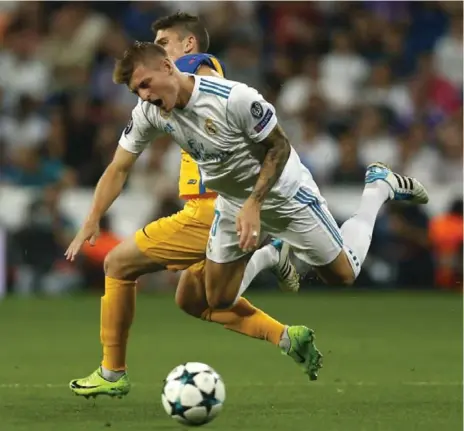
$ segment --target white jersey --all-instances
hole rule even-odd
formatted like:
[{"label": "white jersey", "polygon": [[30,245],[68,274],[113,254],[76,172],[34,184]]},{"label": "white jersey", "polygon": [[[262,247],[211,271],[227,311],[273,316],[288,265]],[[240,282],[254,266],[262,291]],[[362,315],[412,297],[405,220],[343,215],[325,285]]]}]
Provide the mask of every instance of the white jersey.
[{"label": "white jersey", "polygon": [[[257,144],[265,139],[277,124],[275,108],[254,89],[244,84],[220,78],[193,76],[195,80],[193,92],[187,106],[182,109],[173,109],[168,115],[154,105],[140,100],[132,113],[132,119],[122,134],[119,143],[126,150],[133,153],[141,153],[158,135],[167,133],[172,136],[179,146],[189,154],[199,166],[203,182],[206,187],[215,191],[227,199],[240,203],[248,198],[257,180],[265,154],[263,146]],[[293,197],[302,181],[309,173],[301,163],[293,147],[290,156],[282,175],[269,193],[263,208],[271,208]]]}]

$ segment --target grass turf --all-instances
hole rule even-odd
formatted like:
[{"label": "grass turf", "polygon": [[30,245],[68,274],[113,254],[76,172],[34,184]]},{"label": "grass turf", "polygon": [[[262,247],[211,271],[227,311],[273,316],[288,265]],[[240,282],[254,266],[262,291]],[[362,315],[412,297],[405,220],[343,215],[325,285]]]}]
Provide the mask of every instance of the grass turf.
[{"label": "grass turf", "polygon": [[98,398],[95,402],[74,396],[66,386],[70,379],[87,375],[97,367],[100,359],[99,332],[99,300],[96,296],[40,300],[10,299],[0,303],[0,431],[7,431],[128,430],[175,430],[184,428],[165,415],[160,403],[161,381],[174,365],[190,360],[207,362],[221,373],[226,383],[227,397],[224,412],[205,429],[252,431],[289,430],[296,431],[363,431],[462,430],[462,297],[451,294],[351,292],[320,292],[294,296],[280,294],[250,296],[253,302],[283,322],[312,325],[317,331],[318,345],[325,355],[325,365],[318,382],[308,382],[291,360],[282,355],[271,345],[229,332],[216,325],[197,321],[184,315],[176,309],[171,296],[139,295],[136,321],[132,331],[129,349],[130,376],[134,384],[132,392],[123,400]]}]

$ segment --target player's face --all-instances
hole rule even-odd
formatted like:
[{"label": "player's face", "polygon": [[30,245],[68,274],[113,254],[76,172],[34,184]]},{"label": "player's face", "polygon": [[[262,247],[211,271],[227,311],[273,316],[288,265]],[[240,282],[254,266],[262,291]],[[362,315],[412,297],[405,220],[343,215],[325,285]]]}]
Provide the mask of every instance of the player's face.
[{"label": "player's face", "polygon": [[166,51],[169,57],[174,61],[183,56],[187,54],[192,53],[193,47],[192,37],[188,37],[182,38],[181,34],[173,29],[166,29],[164,30],[159,30],[156,35],[155,43],[163,47]]},{"label": "player's face", "polygon": [[139,64],[134,71],[129,86],[130,90],[137,95],[143,100],[161,108],[167,112],[171,111],[176,105],[179,91],[179,85],[174,76],[173,64],[167,59],[153,61],[146,64]]}]

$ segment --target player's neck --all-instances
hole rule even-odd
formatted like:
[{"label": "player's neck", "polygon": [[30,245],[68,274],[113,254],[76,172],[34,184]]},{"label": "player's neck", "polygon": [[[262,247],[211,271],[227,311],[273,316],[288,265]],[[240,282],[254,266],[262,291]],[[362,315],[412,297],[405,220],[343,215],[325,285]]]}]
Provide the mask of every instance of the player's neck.
[{"label": "player's neck", "polygon": [[180,86],[179,89],[179,93],[176,105],[177,108],[182,109],[187,105],[192,95],[195,83],[195,78],[191,76],[185,75],[179,75],[179,82]]}]

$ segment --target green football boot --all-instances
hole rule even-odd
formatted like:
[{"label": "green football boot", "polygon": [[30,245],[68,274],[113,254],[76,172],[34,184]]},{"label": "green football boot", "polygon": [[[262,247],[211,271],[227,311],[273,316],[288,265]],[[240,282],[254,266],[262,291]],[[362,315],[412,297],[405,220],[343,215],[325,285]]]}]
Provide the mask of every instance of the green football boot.
[{"label": "green football boot", "polygon": [[77,395],[87,398],[92,397],[94,398],[100,395],[104,395],[121,398],[129,393],[131,386],[127,373],[123,374],[117,381],[112,382],[104,379],[101,374],[101,369],[100,366],[97,370],[87,377],[80,379],[72,380],[69,385],[70,389]]},{"label": "green football boot", "polygon": [[322,360],[323,356],[320,351],[316,348],[314,341],[315,338],[314,331],[304,326],[289,326],[287,329],[288,338],[290,342],[290,345],[287,351],[281,352],[291,357],[302,369],[305,374],[307,374],[310,380],[317,380],[318,376],[318,371],[322,366]]}]

